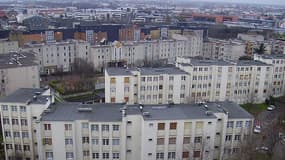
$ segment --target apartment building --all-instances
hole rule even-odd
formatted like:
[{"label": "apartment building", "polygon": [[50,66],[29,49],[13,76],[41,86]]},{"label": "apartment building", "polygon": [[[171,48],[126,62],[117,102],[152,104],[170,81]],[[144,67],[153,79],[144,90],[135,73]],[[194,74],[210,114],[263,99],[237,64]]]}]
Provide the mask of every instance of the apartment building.
[{"label": "apartment building", "polygon": [[6,96],[12,93],[18,89],[21,88],[25,87],[34,88],[38,88],[40,85],[39,69],[38,64],[36,60],[35,54],[32,52],[9,52],[11,53],[1,54],[0,55],[0,96]]},{"label": "apartment building", "polygon": [[11,52],[17,52],[19,49],[18,42],[16,41],[0,40],[0,54],[3,54]]},{"label": "apartment building", "polygon": [[244,56],[246,55],[245,48],[246,50],[245,45],[243,42],[237,41],[231,41],[233,40],[227,41],[218,39],[214,39],[210,38],[208,40],[204,42],[203,51],[203,56],[208,58],[215,59],[231,60],[236,61],[242,56]]},{"label": "apartment building", "polygon": [[272,44],[272,52],[275,54],[285,54],[285,41],[283,40],[274,40]]},{"label": "apartment building", "polygon": [[271,83],[270,90],[271,94],[270,95],[278,97],[279,96],[283,96],[285,92],[285,84],[284,79],[285,75],[285,55],[283,54],[273,54],[269,55],[265,54],[261,55],[256,54],[255,56],[254,54],[254,60],[256,60],[272,65],[271,78]]},{"label": "apartment building", "polygon": [[184,160],[192,159],[196,160],[209,159],[220,160],[225,159],[231,154],[238,154],[241,142],[251,135],[252,131],[253,117],[238,105],[232,102],[214,102],[216,103],[175,105],[134,105],[112,104],[93,104],[93,105],[74,103],[62,103],[50,106],[47,113],[43,114],[37,129],[39,159],[44,160],[55,160],[62,159],[73,160],[77,159],[86,160],[96,159],[145,160],[161,160],[168,159],[175,160],[179,159]]},{"label": "apartment building", "polygon": [[24,51],[32,51],[36,53],[37,58],[39,61],[40,69],[40,73],[43,74],[50,74],[58,72],[69,72],[73,70],[73,66],[75,59],[76,58],[80,58],[85,60],[89,60],[90,46],[89,42],[83,41],[70,40],[70,41],[55,42],[36,44],[28,44],[24,47],[21,49]]},{"label": "apartment building", "polygon": [[188,35],[184,36],[184,35],[173,34],[171,39],[164,40],[132,41],[128,41],[120,42],[116,41],[110,45],[92,46],[90,51],[91,55],[91,60],[96,70],[101,70],[107,66],[108,66],[108,63],[115,62],[125,62],[129,66],[133,66],[150,65],[164,63],[175,63],[175,58],[178,56],[197,56],[202,55],[203,33],[201,30],[201,34]]},{"label": "apartment building", "polygon": [[1,123],[3,136],[3,143],[5,150],[5,154],[6,160],[22,159],[27,160],[34,160],[38,159],[38,148],[37,133],[38,135],[36,124],[39,122],[41,115],[48,106],[53,102],[53,98],[51,96],[51,91],[48,89],[42,89],[20,88],[10,95],[2,98],[0,100]]},{"label": "apartment building", "polygon": [[[177,57],[176,63],[176,67],[171,67],[166,70],[162,67],[154,68],[140,68],[136,69],[116,68],[108,68],[105,72],[105,102],[115,102],[119,103],[126,102],[130,104],[136,103],[149,104],[155,104],[171,102],[176,104],[193,102],[210,101],[225,101],[227,100],[236,102],[240,104],[245,103],[253,103],[251,102],[262,103],[270,96],[281,96],[280,86],[283,75],[280,75],[279,68],[278,66],[278,76],[274,71],[274,66],[268,63],[256,60],[243,60],[235,62],[231,61],[218,60],[201,58],[181,57]],[[155,92],[156,83],[162,88]],[[161,80],[155,77],[163,77]],[[129,86],[136,89],[128,89]],[[175,74],[174,78],[172,78],[172,74]],[[274,85],[276,86],[274,90],[272,90]],[[157,100],[157,93],[159,98]]]},{"label": "apartment building", "polygon": [[187,85],[188,77],[187,73],[177,68],[171,67],[173,68],[140,68],[136,69],[114,68],[107,68],[105,71],[105,102],[110,103],[121,103],[136,104],[140,103],[145,104],[164,104],[173,103],[177,104],[182,103],[187,103],[187,97],[188,93],[187,90],[188,86]]}]

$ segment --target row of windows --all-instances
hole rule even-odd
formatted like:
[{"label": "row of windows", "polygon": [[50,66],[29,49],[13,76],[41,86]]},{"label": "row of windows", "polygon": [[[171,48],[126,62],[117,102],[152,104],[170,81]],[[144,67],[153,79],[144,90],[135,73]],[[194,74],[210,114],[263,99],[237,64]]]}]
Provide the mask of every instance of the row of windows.
[{"label": "row of windows", "polygon": [[[161,80],[163,80],[163,76],[158,76],[160,77],[141,77],[141,81],[143,82],[147,82],[145,81],[149,82]],[[169,76],[169,81],[174,81],[174,76]],[[186,80],[186,76],[181,76],[181,80],[184,80],[182,81]]]},{"label": "row of windows", "polygon": [[[252,121],[245,121],[245,123],[242,121],[236,121],[235,126],[236,128],[247,127],[247,128],[251,127],[251,125]],[[234,121],[228,121],[227,124],[227,128],[233,128],[234,126]],[[244,127],[243,125],[244,123]]]},{"label": "row of windows", "polygon": [[[10,137],[11,139],[12,135],[10,131],[5,131],[4,134],[5,138],[6,138]],[[29,133],[27,132],[22,132],[22,138],[29,138]],[[13,132],[13,137],[16,138],[20,138],[20,132]]]},{"label": "row of windows", "polygon": [[[162,152],[158,152],[160,153],[156,153],[156,158],[157,160],[161,160],[164,159],[164,153]],[[168,152],[167,157],[169,159],[176,159],[176,153],[174,152]],[[182,158],[185,159],[189,158],[190,156],[188,151],[184,151],[186,152],[182,152]],[[193,157],[195,158],[199,158],[201,153],[200,151],[194,151]],[[151,155],[151,153],[147,154],[150,155]]]},{"label": "row of windows", "polygon": [[[154,90],[156,91],[159,89],[157,88],[162,89],[163,89],[163,85],[158,85],[160,86],[155,85],[153,86],[142,86],[140,87],[141,91],[146,91],[144,90],[150,91]],[[169,85],[168,90],[171,90],[172,91],[174,87],[173,85]],[[181,85],[181,90],[185,90],[185,85]]]},{"label": "row of windows", "polygon": [[[22,126],[27,126],[28,124],[28,123],[27,119],[20,119],[20,122]],[[3,124],[5,125],[9,125],[10,123],[10,119],[8,118],[3,118]],[[19,120],[17,119],[12,119],[12,125],[19,125]]]},{"label": "row of windows", "polygon": [[[101,140],[102,145],[110,145],[110,141],[111,141],[110,139],[105,138]],[[88,137],[82,137],[82,141],[83,145],[85,143],[89,144],[90,142],[90,138]],[[113,145],[120,145],[120,139],[112,139],[112,144]],[[91,139],[93,145],[99,145],[99,139],[95,138],[93,139]],[[68,145],[66,144],[71,144],[73,143],[72,139],[65,139],[65,144]]]},{"label": "row of windows", "polygon": [[[17,112],[19,110],[22,112],[26,112],[26,106],[18,106],[20,107],[13,105],[12,106],[11,104],[10,109],[12,112]],[[1,105],[2,111],[8,111],[9,109],[8,105]]]},{"label": "row of windows", "polygon": [[[88,125],[90,124],[85,122],[83,123],[82,124],[82,129],[89,129],[89,127],[90,127],[92,131],[99,131],[99,126],[98,124],[94,124]],[[120,126],[118,125],[110,125],[105,124],[101,125],[101,130],[104,131],[108,131],[110,130],[110,126],[112,126],[112,130],[115,131],[119,131]],[[65,131],[69,131],[72,130],[72,124],[64,124]],[[44,124],[44,130],[51,130],[51,124]]]},{"label": "row of windows", "polygon": [[[15,150],[17,150],[21,151],[22,150],[22,146],[17,144],[14,145]],[[25,151],[30,151],[30,146],[28,145],[23,145],[24,152]],[[6,149],[13,149],[13,145],[11,144],[6,144]]]}]

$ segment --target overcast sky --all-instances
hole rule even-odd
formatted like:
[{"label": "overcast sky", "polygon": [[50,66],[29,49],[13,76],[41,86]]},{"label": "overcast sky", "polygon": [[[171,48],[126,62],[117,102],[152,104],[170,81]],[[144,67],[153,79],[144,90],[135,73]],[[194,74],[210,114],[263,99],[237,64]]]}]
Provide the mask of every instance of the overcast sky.
[{"label": "overcast sky", "polygon": [[[244,3],[251,3],[264,4],[268,4],[281,5],[285,5],[285,0],[202,0],[202,1],[217,2],[217,1],[220,2],[229,2]],[[183,0],[186,1],[188,0]],[[198,1],[200,0],[196,0]]]}]

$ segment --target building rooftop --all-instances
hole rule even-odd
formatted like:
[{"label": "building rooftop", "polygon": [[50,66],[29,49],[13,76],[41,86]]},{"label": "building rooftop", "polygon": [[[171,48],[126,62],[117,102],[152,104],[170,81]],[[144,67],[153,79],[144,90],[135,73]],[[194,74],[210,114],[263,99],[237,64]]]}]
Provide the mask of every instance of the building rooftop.
[{"label": "building rooftop", "polygon": [[109,75],[114,76],[128,76],[134,74],[131,72],[137,71],[141,73],[141,75],[152,75],[169,74],[173,74],[171,75],[178,74],[187,74],[186,72],[178,68],[174,67],[162,67],[154,68],[148,67],[145,67],[141,68],[129,68],[131,69],[125,68],[107,68],[106,71]]},{"label": "building rooftop", "polygon": [[[185,66],[209,66],[213,65],[224,66],[229,66],[234,64],[228,61],[221,60],[211,59],[207,59],[199,57],[182,57],[182,59],[189,60],[188,63],[179,63],[179,60],[178,63]],[[190,64],[189,62],[190,60]]]},{"label": "building rooftop", "polygon": [[10,53],[4,54],[0,54],[0,69],[13,68],[19,67],[32,66],[37,66],[36,59],[35,55],[31,52],[12,52]]},{"label": "building rooftop", "polygon": [[125,115],[138,115],[143,116],[144,120],[173,120],[196,119],[216,119],[215,113],[221,113],[228,114],[230,119],[250,119],[254,117],[246,111],[237,104],[233,102],[211,102],[213,103],[199,104],[182,104],[160,105],[143,105],[143,109],[141,110],[139,105],[110,104],[92,104],[70,103],[62,103],[50,106],[50,112],[46,112],[42,117],[42,121],[63,121],[86,120],[100,122],[116,122],[122,120],[122,110],[125,110]]},{"label": "building rooftop", "polygon": [[272,66],[269,64],[267,64],[263,62],[255,60],[241,60],[237,62],[237,66],[253,66],[251,65],[260,66]]},{"label": "building rooftop", "polygon": [[[50,98],[50,96],[45,94],[45,93],[47,90],[48,89],[32,88],[22,88],[15,91],[15,92],[10,95],[5,97],[1,97],[0,99],[0,103],[27,103],[29,102],[31,104],[46,104],[47,100],[47,98]],[[36,97],[36,98],[34,97],[35,95]]]},{"label": "building rooftop", "polygon": [[285,54],[264,54],[259,56],[263,57],[261,58],[268,59],[285,59]]}]

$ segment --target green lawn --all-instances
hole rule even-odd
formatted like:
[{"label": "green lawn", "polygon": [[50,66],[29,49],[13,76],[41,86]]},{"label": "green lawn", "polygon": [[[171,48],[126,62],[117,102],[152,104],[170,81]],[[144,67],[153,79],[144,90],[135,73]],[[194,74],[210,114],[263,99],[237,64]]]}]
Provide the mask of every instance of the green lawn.
[{"label": "green lawn", "polygon": [[254,115],[257,115],[261,112],[266,110],[267,106],[265,103],[260,103],[262,104],[242,104],[241,107],[242,107],[250,113]]}]

